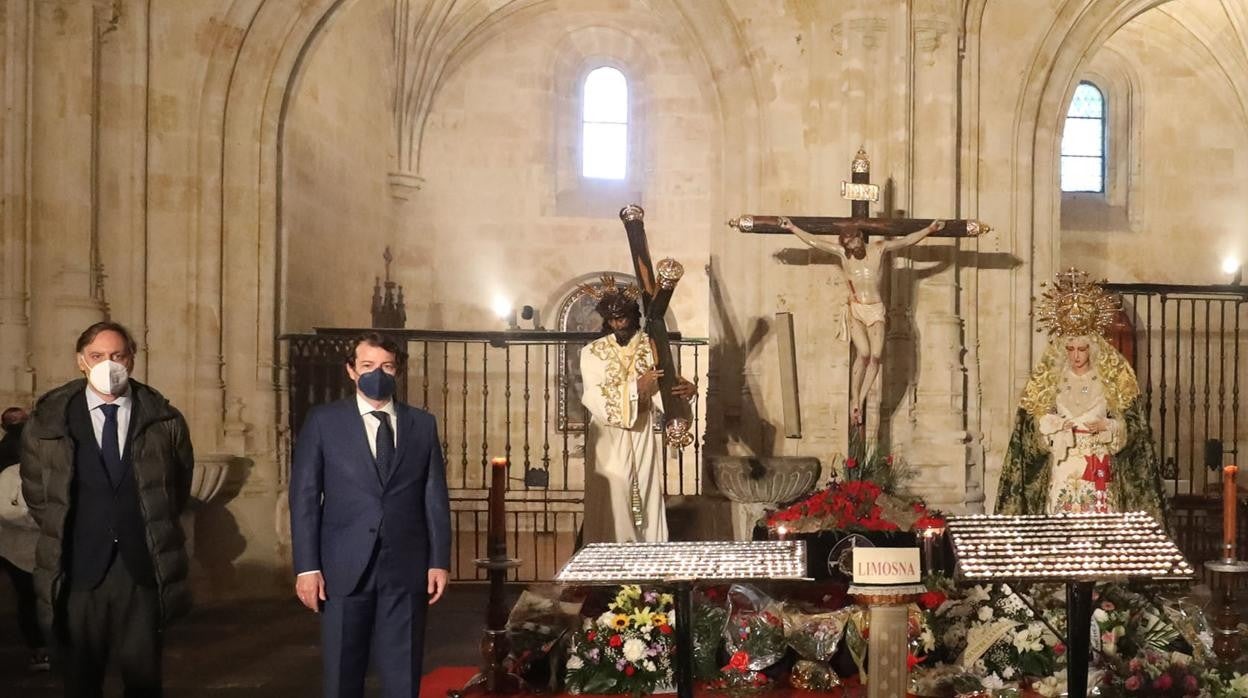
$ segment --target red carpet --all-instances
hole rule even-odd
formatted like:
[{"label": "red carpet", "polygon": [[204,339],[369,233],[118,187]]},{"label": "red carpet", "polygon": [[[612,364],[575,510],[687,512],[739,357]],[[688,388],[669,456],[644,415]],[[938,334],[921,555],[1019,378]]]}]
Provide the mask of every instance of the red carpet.
[{"label": "red carpet", "polygon": [[[421,698],[446,698],[447,691],[452,689],[459,690],[476,673],[476,669],[469,667],[441,667],[424,676],[421,685]],[[866,695],[865,689],[858,686],[856,680],[852,680],[852,685],[847,685],[844,690],[830,693],[816,693],[791,689],[778,689],[765,691],[758,695],[768,698],[810,698],[817,696],[835,698],[859,698]],[[728,694],[699,687],[694,693],[701,698],[722,698]],[[595,698],[586,694],[580,694],[579,698]],[[572,694],[556,694],[556,696],[568,696]],[[477,692],[473,695],[483,695]]]}]

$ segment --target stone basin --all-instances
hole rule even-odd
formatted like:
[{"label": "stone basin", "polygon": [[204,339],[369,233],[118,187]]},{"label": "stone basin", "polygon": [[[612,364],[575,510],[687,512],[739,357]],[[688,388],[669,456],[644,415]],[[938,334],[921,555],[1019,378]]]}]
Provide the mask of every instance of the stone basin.
[{"label": "stone basin", "polygon": [[794,500],[811,491],[820,479],[821,467],[819,460],[813,457],[759,457],[737,456],[708,456],[710,473],[718,491],[733,502],[744,504],[773,504]]},{"label": "stone basin", "polygon": [[198,508],[216,499],[231,480],[235,469],[235,463],[238,459],[230,454],[218,453],[210,453],[197,456],[192,476],[190,508]]}]

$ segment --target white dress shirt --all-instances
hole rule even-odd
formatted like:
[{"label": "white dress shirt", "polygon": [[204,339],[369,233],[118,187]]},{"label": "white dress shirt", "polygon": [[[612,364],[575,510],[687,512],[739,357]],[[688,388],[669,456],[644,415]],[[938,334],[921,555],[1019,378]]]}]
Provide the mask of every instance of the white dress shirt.
[{"label": "white dress shirt", "polygon": [[128,392],[123,395],[115,397],[113,403],[108,403],[91,388],[85,388],[87,404],[97,445],[103,448],[103,431],[106,419],[103,410],[99,409],[102,405],[113,404],[118,406],[117,416],[118,430],[118,453],[124,456],[132,405],[132,399]]},{"label": "white dress shirt", "polygon": [[370,413],[374,411],[386,412],[390,417],[390,424],[396,447],[398,438],[397,425],[397,416],[392,399],[380,408],[376,408],[369,404],[364,397],[357,392],[357,405],[365,426],[368,444],[370,451],[375,459],[377,433],[380,426],[380,419]]}]

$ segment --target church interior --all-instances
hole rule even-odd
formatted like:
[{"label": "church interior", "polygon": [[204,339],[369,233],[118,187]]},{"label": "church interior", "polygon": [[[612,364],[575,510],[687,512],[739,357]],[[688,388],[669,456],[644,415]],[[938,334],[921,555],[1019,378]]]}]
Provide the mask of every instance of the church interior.
[{"label": "church interior", "polygon": [[[605,276],[640,287],[651,340],[660,325],[674,371],[692,383],[687,445],[663,445],[657,465],[670,542],[793,543],[826,557],[831,528],[785,528],[818,495],[883,476],[889,503],[900,501],[925,573],[950,566],[904,606],[845,601],[849,578],[817,580],[844,602],[793,615],[797,623],[834,625],[839,642],[816,663],[796,644],[759,663],[770,636],[764,625],[809,592],[727,577],[692,590],[695,609],[729,598],[719,625],[742,618],[741,646],[710,651],[708,686],[739,695],[782,683],[832,695],[1058,695],[1072,673],[1106,695],[1248,696],[1248,596],[1244,595],[1248,477],[1236,475],[1248,436],[1248,0],[4,0],[0,5],[0,407],[33,408],[40,395],[80,376],[73,341],[92,322],[115,320],[135,334],[134,378],[159,389],[186,418],[196,457],[190,504],[183,516],[198,642],[228,646],[248,608],[294,617],[308,651],[272,665],[316,677],[315,620],[292,600],[291,464],[297,436],[313,406],[354,394],[341,360],[361,330],[391,334],[408,353],[395,396],[436,417],[452,517],[449,614],[466,631],[457,650],[427,650],[425,672],[477,666],[495,542],[505,541],[507,608],[570,603],[552,583],[581,547],[592,448],[580,349],[604,327],[595,309]],[[1110,511],[1147,510],[1184,568],[1182,585],[1140,591],[1122,574],[1091,589],[1092,639],[1039,620],[1072,612],[1063,589],[1019,593],[971,576],[957,521],[1054,511],[1025,506],[1033,476],[1024,439],[1045,429],[1043,409],[1030,411],[1041,371],[1068,354],[1071,336],[1085,337],[1128,450],[1115,450]],[[585,693],[676,691],[672,668],[653,684],[604,684],[583,674],[584,630],[575,616],[546,672],[556,693],[568,678]],[[27,674],[12,591],[0,581],[0,679],[32,696],[52,695],[53,678]],[[886,250],[878,275],[837,250],[836,220],[862,223],[868,249],[944,220],[926,239]],[[506,458],[504,533],[491,530],[491,460]],[[893,659],[866,621],[902,624],[902,654]],[[249,694],[225,680],[212,695],[295,695],[248,674]],[[778,226],[782,219],[810,229],[833,250],[814,247]],[[858,315],[865,285],[882,299],[876,319]],[[866,646],[879,667],[901,661],[901,678],[866,672]],[[1075,285],[1105,312],[1085,321],[1075,300]],[[641,606],[625,587],[598,611]],[[835,530],[867,532],[880,510],[870,511]],[[980,617],[969,647],[956,613]],[[852,332],[872,332],[870,357]]]}]

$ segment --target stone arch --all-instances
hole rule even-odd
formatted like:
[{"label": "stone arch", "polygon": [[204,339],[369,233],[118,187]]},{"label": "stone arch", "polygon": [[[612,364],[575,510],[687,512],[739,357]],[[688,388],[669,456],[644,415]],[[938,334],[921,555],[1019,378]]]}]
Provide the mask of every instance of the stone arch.
[{"label": "stone arch", "polygon": [[292,10],[289,5],[269,0],[236,0],[223,16],[203,83],[195,160],[199,199],[193,226],[195,256],[192,307],[194,338],[191,353],[194,403],[205,420],[215,417],[205,432],[218,434],[219,446],[236,453],[254,454],[264,466],[254,470],[247,486],[268,491],[285,479],[278,469],[281,430],[257,429],[250,435],[248,425],[278,424],[280,408],[274,397],[279,360],[275,332],[281,312],[278,291],[280,260],[278,192],[281,118],[296,80],[298,64],[336,11],[353,0],[311,0]]},{"label": "stone arch", "polygon": [[[1015,114],[1013,160],[1014,166],[1012,219],[1008,226],[1015,237],[1014,250],[1031,249],[1020,266],[1012,272],[1011,308],[1029,308],[1031,298],[1039,294],[1039,285],[1052,275],[1058,262],[1060,247],[1060,184],[1056,175],[1064,107],[1082,66],[1097,47],[1134,17],[1169,0],[1067,0],[1058,9],[1030,65]],[[1026,373],[1043,339],[1033,332],[1031,313],[1017,312],[1013,319],[1014,350],[1011,357],[1011,375],[1015,383]]]},{"label": "stone arch", "polygon": [[[195,254],[191,269],[194,278],[190,310],[193,333],[188,360],[193,364],[189,388],[201,433],[218,437],[206,450],[225,449],[257,460],[244,490],[280,494],[286,450],[282,414],[283,375],[277,330],[282,326],[285,243],[281,227],[280,197],[282,132],[285,114],[304,59],[337,13],[357,0],[308,0],[294,5],[276,0],[235,0],[222,16],[201,91],[194,162],[198,199],[192,226]],[[745,53],[737,21],[725,5],[697,0],[659,0],[653,7],[668,17],[704,61],[720,125],[722,171],[719,209],[707,217],[727,216],[726,200],[736,208],[758,200],[758,164],[765,149],[758,79]],[[436,80],[440,83],[475,47],[489,38],[507,16],[491,11],[474,30],[466,31]],[[516,0],[514,20],[540,8],[544,3]]]}]

